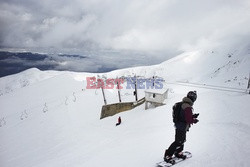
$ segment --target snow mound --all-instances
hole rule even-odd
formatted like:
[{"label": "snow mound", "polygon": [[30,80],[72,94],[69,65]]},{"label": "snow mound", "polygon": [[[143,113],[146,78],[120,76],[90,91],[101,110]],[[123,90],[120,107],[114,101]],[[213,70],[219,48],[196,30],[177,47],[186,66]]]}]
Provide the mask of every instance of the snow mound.
[{"label": "snow mound", "polygon": [[60,75],[60,73],[55,71],[49,71],[43,72],[36,68],[31,68],[20,73],[4,77],[0,78],[0,95],[4,95],[4,94],[12,92],[16,89],[22,88],[36,83],[47,79],[55,76]]}]

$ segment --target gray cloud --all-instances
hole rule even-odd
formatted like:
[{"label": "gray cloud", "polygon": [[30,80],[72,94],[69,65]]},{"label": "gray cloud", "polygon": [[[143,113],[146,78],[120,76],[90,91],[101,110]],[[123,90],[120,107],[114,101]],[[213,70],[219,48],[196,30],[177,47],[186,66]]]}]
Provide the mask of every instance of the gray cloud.
[{"label": "gray cloud", "polygon": [[[125,0],[121,1],[111,0],[95,0],[91,1],[85,0],[62,0],[58,1],[54,0],[39,1],[35,0],[1,0],[0,5],[0,47],[27,48],[37,50],[53,51],[80,53],[87,50],[100,50],[103,55],[102,49],[115,50],[117,54],[112,54],[104,55],[111,59],[120,56],[128,57],[132,56],[138,60],[142,60],[143,54],[149,58],[153,56],[160,61],[172,56],[178,52],[195,49],[225,45],[241,44],[247,42],[250,36],[250,4],[248,0],[191,0],[187,1],[177,0],[160,0],[156,1],[146,0]],[[90,55],[97,59],[102,59],[97,55],[104,56],[99,54]],[[124,51],[130,54],[123,54]]]}]

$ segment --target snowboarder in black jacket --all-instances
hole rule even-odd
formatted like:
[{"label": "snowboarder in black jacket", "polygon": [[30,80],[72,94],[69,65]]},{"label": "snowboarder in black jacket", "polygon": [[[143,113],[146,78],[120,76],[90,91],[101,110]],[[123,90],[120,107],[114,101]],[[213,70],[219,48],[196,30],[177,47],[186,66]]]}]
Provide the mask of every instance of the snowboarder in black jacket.
[{"label": "snowboarder in black jacket", "polygon": [[[164,156],[164,160],[165,162],[174,164],[175,163],[172,156],[175,155],[175,157],[179,158],[186,159],[186,157],[182,152],[184,147],[184,143],[186,140],[186,133],[189,129],[190,127],[193,123],[196,124],[199,120],[196,118],[200,115],[198,114],[193,114],[193,109],[192,107],[197,98],[197,96],[196,91],[190,91],[189,93],[188,91],[187,97],[184,97],[181,104],[180,111],[180,115],[175,123],[175,129],[176,127],[175,134],[175,140],[165,152]],[[173,109],[175,107],[174,105]]]}]

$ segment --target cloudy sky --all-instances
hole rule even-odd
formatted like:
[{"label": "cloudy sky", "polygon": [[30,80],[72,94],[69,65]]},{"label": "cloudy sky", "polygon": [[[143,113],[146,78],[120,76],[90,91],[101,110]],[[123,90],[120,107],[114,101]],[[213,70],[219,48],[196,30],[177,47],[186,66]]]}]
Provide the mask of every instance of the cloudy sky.
[{"label": "cloudy sky", "polygon": [[157,63],[184,51],[205,48],[217,47],[221,45],[240,45],[249,42],[250,36],[250,0],[158,0],[154,1],[150,0],[0,0],[0,48],[22,48],[36,51],[70,53],[89,53],[95,59],[101,59],[100,56],[104,55],[108,59],[117,59],[124,63],[124,55],[128,60],[135,59],[138,65],[143,64]]}]

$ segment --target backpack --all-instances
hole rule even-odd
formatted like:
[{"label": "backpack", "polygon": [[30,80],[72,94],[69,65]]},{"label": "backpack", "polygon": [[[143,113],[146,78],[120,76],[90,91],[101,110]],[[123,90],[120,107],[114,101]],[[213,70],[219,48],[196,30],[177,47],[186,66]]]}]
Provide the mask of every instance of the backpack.
[{"label": "backpack", "polygon": [[173,110],[172,114],[173,118],[173,122],[176,123],[180,121],[181,121],[180,118],[180,114],[182,110],[181,105],[182,107],[183,102],[179,102],[175,103],[175,105],[173,106]]}]

